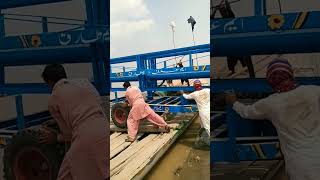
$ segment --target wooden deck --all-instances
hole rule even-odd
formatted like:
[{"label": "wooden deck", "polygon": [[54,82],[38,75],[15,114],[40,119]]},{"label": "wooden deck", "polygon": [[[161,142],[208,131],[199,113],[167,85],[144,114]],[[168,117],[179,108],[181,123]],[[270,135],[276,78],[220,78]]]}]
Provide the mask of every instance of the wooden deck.
[{"label": "wooden deck", "polygon": [[[125,141],[127,134],[126,132],[122,130],[113,132],[110,137],[111,142],[110,145],[110,172],[111,180],[136,179],[142,179],[154,165],[165,153],[169,148],[176,140],[187,128],[191,123],[199,114],[196,113],[183,114],[185,115],[176,116],[173,121],[169,124],[173,129],[171,129],[170,133],[160,133],[155,131],[151,132],[146,132],[145,127],[140,128],[144,131],[139,131],[138,140],[132,143],[126,142]],[[110,125],[114,130],[118,129]]]},{"label": "wooden deck", "polygon": [[284,176],[282,175],[281,174],[283,170],[284,164],[283,160],[270,160],[268,161],[252,161],[237,163],[231,164],[233,163],[225,164],[217,164],[213,165],[211,172],[211,179],[220,180],[235,180],[233,179],[242,180],[256,179],[259,180],[284,180]]}]

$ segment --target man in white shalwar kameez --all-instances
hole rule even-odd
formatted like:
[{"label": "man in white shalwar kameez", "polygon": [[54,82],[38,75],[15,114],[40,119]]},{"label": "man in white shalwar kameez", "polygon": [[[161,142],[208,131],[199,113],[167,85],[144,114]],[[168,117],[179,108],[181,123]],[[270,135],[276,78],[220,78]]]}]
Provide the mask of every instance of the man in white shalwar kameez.
[{"label": "man in white shalwar kameez", "polygon": [[183,94],[183,97],[187,99],[193,99],[196,101],[199,113],[200,119],[201,128],[204,128],[210,138],[210,89],[202,89],[202,86],[200,81],[199,80],[195,80],[193,85],[196,91],[190,94]]},{"label": "man in white shalwar kameez", "polygon": [[290,180],[320,180],[320,87],[312,85],[304,85],[298,86],[295,82],[291,66],[287,60],[283,59],[276,59],[269,64],[267,71],[267,80],[275,92],[274,94],[251,105],[245,105],[237,101],[235,95],[227,95],[226,100],[228,104],[233,104],[233,109],[242,117],[248,119],[255,119],[259,120],[266,119],[270,120],[276,128],[285,160],[286,170]]}]

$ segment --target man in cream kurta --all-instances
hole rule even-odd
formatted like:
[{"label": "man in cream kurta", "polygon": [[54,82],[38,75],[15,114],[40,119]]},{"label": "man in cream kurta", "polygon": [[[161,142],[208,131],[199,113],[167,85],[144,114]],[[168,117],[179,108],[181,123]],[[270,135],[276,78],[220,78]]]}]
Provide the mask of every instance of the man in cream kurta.
[{"label": "man in cream kurta", "polygon": [[267,79],[272,88],[274,89],[275,93],[264,99],[262,99],[251,105],[245,105],[237,101],[235,95],[227,95],[226,99],[229,104],[233,104],[233,108],[242,118],[260,120],[267,119],[271,121],[277,130],[278,135],[285,161],[286,169],[288,175],[291,180],[318,180],[320,176],[320,92],[320,87],[312,85],[304,86],[297,86],[293,78],[293,72],[290,65],[286,60],[280,59],[276,59],[268,65],[267,75]]},{"label": "man in cream kurta", "polygon": [[190,94],[183,94],[183,97],[187,99],[193,99],[196,101],[199,113],[200,119],[201,128],[204,128],[206,131],[209,137],[210,137],[210,89],[202,89],[202,86],[200,81],[199,80],[195,80],[194,82],[194,86],[196,91]]}]

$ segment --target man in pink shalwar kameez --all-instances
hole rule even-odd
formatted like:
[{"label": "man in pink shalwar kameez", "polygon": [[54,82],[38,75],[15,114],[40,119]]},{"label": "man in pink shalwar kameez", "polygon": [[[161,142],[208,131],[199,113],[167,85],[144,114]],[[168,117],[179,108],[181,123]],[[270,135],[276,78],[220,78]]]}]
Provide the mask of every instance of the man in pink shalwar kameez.
[{"label": "man in pink shalwar kameez", "polygon": [[45,69],[42,75],[44,79],[52,89],[52,93],[49,99],[49,111],[58,124],[62,134],[54,134],[52,131],[42,137],[43,142],[54,142],[58,141],[63,142],[70,142],[70,147],[65,156],[58,175],[58,180],[104,180],[109,178],[109,137],[107,120],[100,104],[100,98],[99,94],[91,83],[86,80],[82,81],[66,80],[66,74],[62,65],[48,65]]},{"label": "man in pink shalwar kameez", "polygon": [[123,86],[127,89],[125,95],[128,102],[130,107],[132,107],[129,113],[127,121],[128,134],[128,138],[125,140],[132,143],[135,139],[138,131],[140,120],[141,120],[145,118],[152,123],[157,126],[166,130],[165,132],[170,132],[170,128],[169,127],[162,117],[155,113],[145,101],[141,92],[139,88],[131,85],[129,82],[125,82]]}]

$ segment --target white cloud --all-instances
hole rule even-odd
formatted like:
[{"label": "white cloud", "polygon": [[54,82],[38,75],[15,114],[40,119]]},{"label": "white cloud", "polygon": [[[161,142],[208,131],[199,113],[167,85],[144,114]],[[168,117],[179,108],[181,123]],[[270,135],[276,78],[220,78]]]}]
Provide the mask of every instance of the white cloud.
[{"label": "white cloud", "polygon": [[125,19],[129,17],[134,18],[141,18],[146,17],[150,15],[150,13],[146,5],[143,0],[111,0],[111,20],[116,19],[114,20],[121,19]]},{"label": "white cloud", "polygon": [[114,41],[115,38],[124,37],[128,38],[129,37],[134,35],[135,33],[145,31],[150,29],[153,23],[153,20],[151,19],[141,19],[143,20],[127,21],[123,21],[112,24],[111,29],[111,37]]},{"label": "white cloud", "polygon": [[111,0],[111,37],[112,41],[117,41],[117,38],[127,38],[134,35],[135,33],[140,32],[148,31],[154,23],[149,10],[144,0]]}]

